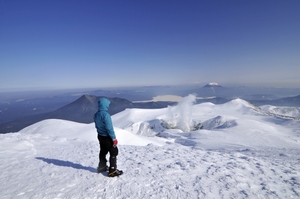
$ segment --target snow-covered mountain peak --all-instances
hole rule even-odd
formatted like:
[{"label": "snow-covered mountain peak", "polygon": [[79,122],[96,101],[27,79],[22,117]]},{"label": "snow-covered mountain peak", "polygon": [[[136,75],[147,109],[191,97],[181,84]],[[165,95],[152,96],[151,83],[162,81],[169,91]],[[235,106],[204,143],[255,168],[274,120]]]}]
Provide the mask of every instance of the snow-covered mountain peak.
[{"label": "snow-covered mountain peak", "polygon": [[222,86],[215,82],[211,82],[207,84],[203,87],[222,87]]},{"label": "snow-covered mountain peak", "polygon": [[253,105],[247,101],[240,98],[235,98],[237,99],[234,99],[226,103],[227,104],[229,104],[233,106],[241,106],[252,107]]},{"label": "snow-covered mountain peak", "polygon": [[237,110],[243,111],[244,112],[249,110],[253,110],[259,112],[261,112],[260,108],[256,106],[245,100],[238,98],[233,100],[232,100],[226,103],[221,105],[222,106],[230,108]]}]

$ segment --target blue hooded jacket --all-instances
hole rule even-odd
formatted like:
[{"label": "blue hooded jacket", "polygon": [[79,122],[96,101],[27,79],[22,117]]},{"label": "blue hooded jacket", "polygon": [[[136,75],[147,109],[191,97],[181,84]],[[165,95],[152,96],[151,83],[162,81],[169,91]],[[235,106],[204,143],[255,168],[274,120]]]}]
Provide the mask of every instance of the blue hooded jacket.
[{"label": "blue hooded jacket", "polygon": [[114,131],[112,122],[110,114],[107,112],[109,108],[110,102],[108,99],[104,98],[100,98],[98,101],[98,112],[95,113],[94,118],[95,126],[99,135],[102,136],[110,136],[113,140],[116,139],[115,133]]}]

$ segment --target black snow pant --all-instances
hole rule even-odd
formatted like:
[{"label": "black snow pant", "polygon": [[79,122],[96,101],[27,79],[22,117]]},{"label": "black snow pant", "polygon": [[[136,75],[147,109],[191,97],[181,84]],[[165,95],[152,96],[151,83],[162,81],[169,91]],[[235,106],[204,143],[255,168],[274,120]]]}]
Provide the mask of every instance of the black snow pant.
[{"label": "black snow pant", "polygon": [[109,159],[110,165],[109,170],[112,171],[116,170],[117,168],[117,160],[116,158],[118,154],[118,150],[117,146],[113,146],[113,140],[108,136],[109,137],[100,136],[98,133],[98,138],[100,146],[99,161],[99,166],[100,168],[105,167],[107,162],[106,157],[107,154],[110,153],[110,157]]}]

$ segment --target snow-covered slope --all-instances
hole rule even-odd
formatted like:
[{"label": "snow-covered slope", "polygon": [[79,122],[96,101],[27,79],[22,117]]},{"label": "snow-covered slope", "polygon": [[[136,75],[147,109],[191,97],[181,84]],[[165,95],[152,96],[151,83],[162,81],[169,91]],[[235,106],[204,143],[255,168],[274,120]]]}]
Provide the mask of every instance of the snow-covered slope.
[{"label": "snow-covered slope", "polygon": [[96,168],[98,161],[99,145],[97,141],[94,124],[83,124],[61,120],[45,120],[30,126],[17,133],[1,134],[0,141],[1,175],[0,198],[155,198],[300,198],[300,192],[300,144],[300,120],[277,117],[266,113],[270,108],[258,108],[243,100],[237,99],[222,105],[216,105],[209,103],[193,105],[194,97],[189,95],[178,106],[152,110],[128,109],[117,114],[112,117],[119,145],[118,167],[125,172],[121,177],[109,178],[104,174],[96,174]]},{"label": "snow-covered slope", "polygon": [[277,115],[289,117],[291,117],[295,118],[300,119],[300,108],[298,107],[283,107],[285,106],[278,107],[269,105],[260,106],[262,107],[260,108],[266,112],[271,113]]}]

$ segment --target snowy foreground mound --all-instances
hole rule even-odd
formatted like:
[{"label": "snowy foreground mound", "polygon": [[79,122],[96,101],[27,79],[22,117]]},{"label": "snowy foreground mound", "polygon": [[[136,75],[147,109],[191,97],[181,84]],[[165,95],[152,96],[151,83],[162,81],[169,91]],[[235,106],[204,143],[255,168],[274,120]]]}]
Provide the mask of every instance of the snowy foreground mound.
[{"label": "snowy foreground mound", "polygon": [[118,167],[125,172],[121,177],[109,178],[104,174],[96,174],[99,149],[94,124],[83,124],[60,120],[46,120],[35,124],[24,129],[17,133],[2,134],[0,141],[1,175],[0,198],[111,198],[160,198],[273,198],[300,198],[300,124],[295,111],[286,118],[282,116],[288,109],[281,111],[275,107],[256,107],[243,100],[238,99],[222,105],[207,103],[192,106],[193,98],[189,96],[177,106],[153,110],[128,109],[112,117],[119,145]]}]

